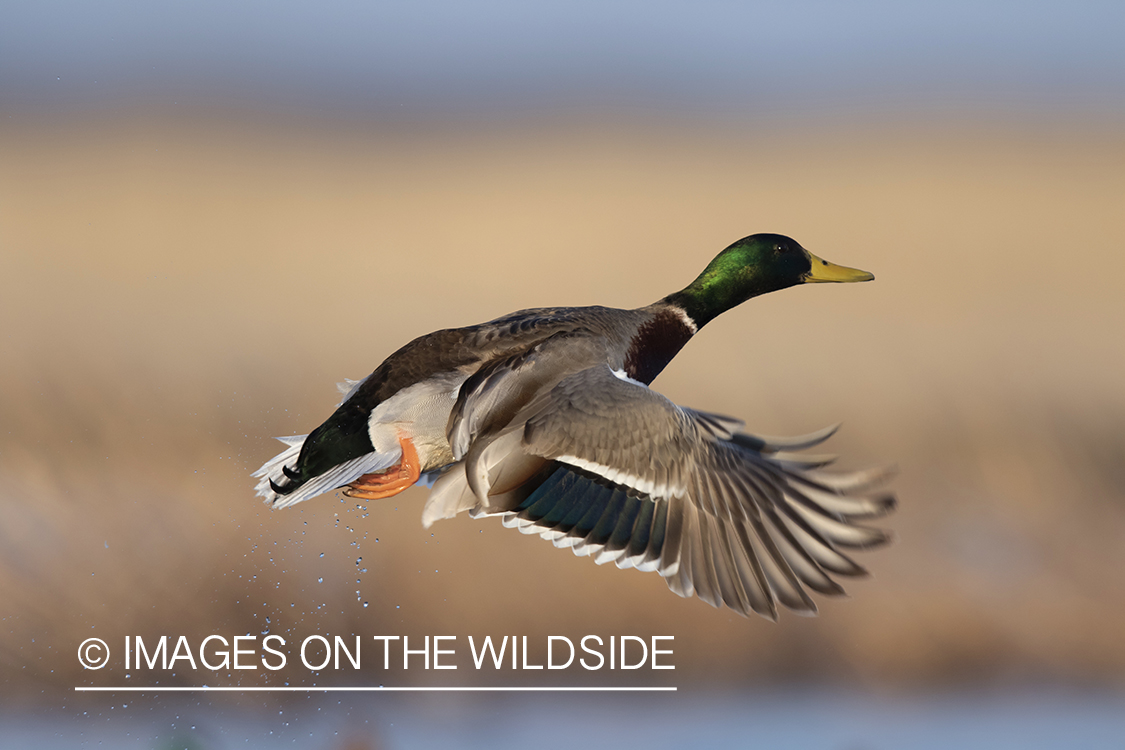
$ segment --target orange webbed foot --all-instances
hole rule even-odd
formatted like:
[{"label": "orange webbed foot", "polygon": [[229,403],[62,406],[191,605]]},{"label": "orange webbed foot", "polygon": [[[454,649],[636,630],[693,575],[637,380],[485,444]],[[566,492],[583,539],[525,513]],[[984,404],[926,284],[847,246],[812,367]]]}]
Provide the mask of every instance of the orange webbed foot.
[{"label": "orange webbed foot", "polygon": [[404,490],[418,481],[421,469],[416,449],[409,437],[399,434],[399,442],[402,452],[402,458],[397,465],[383,472],[364,475],[343,488],[343,494],[348,497],[372,500],[393,496]]}]

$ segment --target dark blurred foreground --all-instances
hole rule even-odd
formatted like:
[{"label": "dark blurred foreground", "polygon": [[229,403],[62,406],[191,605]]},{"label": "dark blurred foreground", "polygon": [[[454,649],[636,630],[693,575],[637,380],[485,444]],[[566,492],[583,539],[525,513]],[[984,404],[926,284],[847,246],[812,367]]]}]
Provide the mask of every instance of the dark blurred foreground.
[{"label": "dark blurred foreground", "polygon": [[298,750],[379,750],[443,748],[573,748],[576,743],[653,748],[716,747],[763,747],[772,750],[945,750],[949,748],[1043,750],[1069,747],[1096,750],[1120,747],[1125,731],[1125,695],[1073,692],[947,693],[880,696],[841,690],[783,690],[760,692],[688,690],[673,695],[600,697],[567,695],[451,696],[311,696],[294,704],[276,705],[268,701],[191,700],[127,699],[109,705],[72,701],[64,713],[1,716],[0,749],[34,747],[44,750],[84,747],[219,750],[289,746]]}]

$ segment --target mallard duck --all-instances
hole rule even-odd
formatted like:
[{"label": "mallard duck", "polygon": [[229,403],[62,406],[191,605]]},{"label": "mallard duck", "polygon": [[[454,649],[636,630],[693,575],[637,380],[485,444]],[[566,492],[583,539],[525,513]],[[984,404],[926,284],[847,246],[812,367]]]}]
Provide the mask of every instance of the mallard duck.
[{"label": "mallard duck", "polygon": [[421,515],[424,526],[467,510],[473,517],[500,515],[505,526],[536,534],[602,563],[660,573],[674,593],[777,620],[777,602],[798,613],[814,614],[817,608],[807,590],[835,596],[844,591],[832,577],[866,574],[844,551],[871,548],[888,542],[887,532],[855,523],[890,512],[895,498],[875,492],[888,470],[841,473],[822,470],[831,458],[794,455],[829,438],[835,428],[788,440],[744,434],[740,420],[678,406],[647,386],[694,335],[713,318],[753,297],[803,283],[869,281],[873,274],[823,261],[786,236],[756,233],[725,248],[688,287],[634,311],[596,306],[523,310],[480,325],[436,331],[404,345],[362,381],[349,381],[337,410],[309,435],[280,438],[288,448],[257,470],[257,493],[275,508],[287,507],[338,488],[348,497],[372,500],[389,497],[418,482],[433,487]]}]

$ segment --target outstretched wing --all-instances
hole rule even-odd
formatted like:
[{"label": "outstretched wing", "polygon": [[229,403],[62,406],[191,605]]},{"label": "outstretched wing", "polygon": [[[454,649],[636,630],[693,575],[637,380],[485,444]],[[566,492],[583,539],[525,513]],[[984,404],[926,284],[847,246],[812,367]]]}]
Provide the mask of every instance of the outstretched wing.
[{"label": "outstretched wing", "polygon": [[869,548],[888,542],[887,533],[855,522],[887,513],[894,505],[893,496],[869,494],[890,472],[827,473],[822,468],[831,458],[801,457],[785,451],[810,447],[828,438],[834,429],[790,441],[754,437],[737,431],[742,425],[738,420],[681,408],[659,394],[602,364],[565,376],[537,404],[521,429],[497,441],[506,454],[486,463],[493,476],[503,473],[507,460],[525,464],[533,456],[542,462],[521,490],[476,500],[475,515],[502,514],[504,522],[605,563],[660,572],[675,593],[689,598],[693,593],[715,606],[723,604],[746,616],[752,611],[775,620],[778,602],[800,613],[814,614],[817,608],[806,589],[829,595],[844,593],[831,576],[858,576],[866,573],[845,551]]}]

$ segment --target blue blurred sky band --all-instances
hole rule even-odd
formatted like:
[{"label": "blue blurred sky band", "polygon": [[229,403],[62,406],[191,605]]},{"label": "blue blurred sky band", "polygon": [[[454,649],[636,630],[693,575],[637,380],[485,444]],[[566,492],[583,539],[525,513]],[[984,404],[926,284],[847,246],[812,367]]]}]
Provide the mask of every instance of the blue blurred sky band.
[{"label": "blue blurred sky band", "polygon": [[825,109],[888,110],[929,108],[1073,111],[1118,115],[1125,111],[1125,2],[767,2],[469,2],[183,2],[120,0],[92,2],[34,2],[7,0],[0,11],[0,114],[117,106],[139,103],[218,102],[271,107],[307,107],[365,115],[416,115],[597,107],[735,115]]}]

